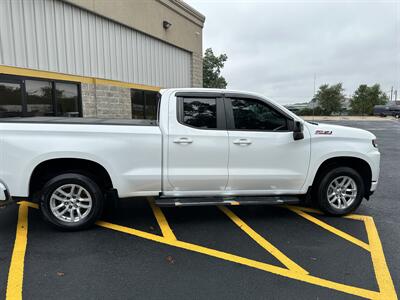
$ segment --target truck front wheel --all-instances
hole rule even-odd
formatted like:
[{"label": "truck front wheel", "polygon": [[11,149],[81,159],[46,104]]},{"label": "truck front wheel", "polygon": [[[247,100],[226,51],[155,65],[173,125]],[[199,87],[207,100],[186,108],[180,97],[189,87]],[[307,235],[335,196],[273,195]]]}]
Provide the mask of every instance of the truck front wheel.
[{"label": "truck front wheel", "polygon": [[327,214],[339,216],[353,212],[360,204],[364,195],[364,183],[359,173],[354,169],[347,167],[337,167],[325,173],[323,177],[316,188],[317,188],[316,194],[319,207]]},{"label": "truck front wheel", "polygon": [[98,185],[91,179],[85,175],[74,173],[65,173],[57,176],[48,181],[43,188],[40,203],[40,209],[45,220],[55,227],[59,229],[72,231],[84,229],[90,227],[101,215],[103,208],[104,196]]}]

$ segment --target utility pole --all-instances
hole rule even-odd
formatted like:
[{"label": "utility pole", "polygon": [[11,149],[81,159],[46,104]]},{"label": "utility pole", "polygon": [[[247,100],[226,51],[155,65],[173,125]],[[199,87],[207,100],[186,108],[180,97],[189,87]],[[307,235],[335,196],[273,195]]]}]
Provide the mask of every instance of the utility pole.
[{"label": "utility pole", "polygon": [[315,106],[315,101],[316,85],[316,73],[314,73],[314,89],[312,101],[313,105],[313,110],[312,108],[313,114],[313,122],[315,119],[315,112],[314,114]]},{"label": "utility pole", "polygon": [[392,101],[393,93],[393,85],[391,88],[390,101]]}]

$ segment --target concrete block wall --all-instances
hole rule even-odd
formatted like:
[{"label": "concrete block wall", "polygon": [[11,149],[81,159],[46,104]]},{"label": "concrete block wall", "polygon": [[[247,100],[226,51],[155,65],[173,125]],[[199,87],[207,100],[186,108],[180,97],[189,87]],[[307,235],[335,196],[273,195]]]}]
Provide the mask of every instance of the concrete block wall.
[{"label": "concrete block wall", "polygon": [[95,96],[95,85],[93,84],[86,84],[82,83],[81,86],[82,105],[83,117],[97,117],[96,99]]},{"label": "concrete block wall", "polygon": [[203,87],[203,62],[202,53],[198,53],[194,52],[192,54],[192,87]]},{"label": "concrete block wall", "polygon": [[126,88],[114,86],[104,85],[86,84],[82,83],[81,87],[82,91],[82,103],[83,117],[111,118],[132,119],[131,98],[131,92],[129,88]]}]

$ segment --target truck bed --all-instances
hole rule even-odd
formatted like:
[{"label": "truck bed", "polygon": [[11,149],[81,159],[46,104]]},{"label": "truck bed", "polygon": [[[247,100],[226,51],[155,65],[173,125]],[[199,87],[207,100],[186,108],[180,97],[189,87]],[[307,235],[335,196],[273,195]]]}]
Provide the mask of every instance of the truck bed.
[{"label": "truck bed", "polygon": [[116,125],[139,126],[157,126],[157,120],[133,119],[117,119],[95,118],[69,117],[10,117],[8,118],[0,118],[0,123],[28,123],[51,124],[77,124],[81,125],[85,124],[90,125]]},{"label": "truck bed", "polygon": [[0,119],[0,178],[8,185],[13,197],[28,197],[30,178],[35,168],[46,161],[78,159],[80,164],[86,161],[95,163],[106,169],[112,181],[113,187],[117,189],[120,197],[130,197],[140,195],[157,195],[161,188],[161,169],[162,139],[161,132],[155,121],[147,120],[135,120],[62,117],[15,117]]}]

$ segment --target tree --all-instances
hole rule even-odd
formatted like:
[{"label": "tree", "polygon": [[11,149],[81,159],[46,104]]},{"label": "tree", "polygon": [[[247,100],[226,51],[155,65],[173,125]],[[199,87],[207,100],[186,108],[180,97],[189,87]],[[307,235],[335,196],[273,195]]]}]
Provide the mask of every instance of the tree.
[{"label": "tree", "polygon": [[336,113],[341,112],[342,108],[342,104],[345,98],[343,92],[344,90],[342,86],[342,83],[338,83],[338,84],[330,86],[327,84],[321,85],[315,97],[324,114],[331,115],[332,113]]},{"label": "tree", "polygon": [[228,58],[226,54],[222,54],[218,56],[215,56],[211,48],[207,48],[205,52],[203,60],[203,86],[206,88],[226,88],[227,83],[224,77],[219,74],[221,74],[221,70],[224,66],[224,65]]},{"label": "tree", "polygon": [[356,114],[360,114],[365,115],[363,114],[373,115],[373,109],[375,105],[384,105],[388,102],[388,98],[386,94],[382,91],[379,84],[376,84],[370,87],[365,84],[361,84],[355,92],[352,98],[350,103],[352,112]]},{"label": "tree", "polygon": [[321,108],[317,106],[317,107],[314,108],[314,110],[311,108],[304,108],[300,110],[297,112],[295,113],[299,116],[310,116],[314,115],[316,116],[320,116],[324,114]]}]

